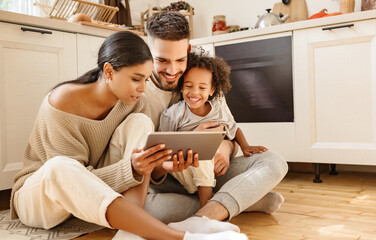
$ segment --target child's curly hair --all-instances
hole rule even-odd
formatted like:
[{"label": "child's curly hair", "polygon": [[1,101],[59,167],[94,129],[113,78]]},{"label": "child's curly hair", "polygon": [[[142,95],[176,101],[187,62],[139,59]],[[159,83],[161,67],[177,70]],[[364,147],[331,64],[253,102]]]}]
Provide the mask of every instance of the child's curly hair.
[{"label": "child's curly hair", "polygon": [[187,68],[181,79],[179,81],[176,90],[180,94],[184,82],[184,78],[190,69],[195,68],[206,69],[212,73],[212,85],[215,89],[213,96],[209,96],[209,100],[215,99],[227,93],[231,89],[230,78],[230,68],[228,64],[221,58],[217,57],[212,57],[208,56],[203,49],[199,49],[199,52],[192,52],[188,54],[188,59]]}]

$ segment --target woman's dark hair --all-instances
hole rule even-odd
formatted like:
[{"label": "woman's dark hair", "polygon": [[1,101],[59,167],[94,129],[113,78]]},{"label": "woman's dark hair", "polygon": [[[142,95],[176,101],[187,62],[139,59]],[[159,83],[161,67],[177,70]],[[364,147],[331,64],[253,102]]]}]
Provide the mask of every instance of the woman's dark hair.
[{"label": "woman's dark hair", "polygon": [[98,55],[97,63],[97,67],[87,72],[81,76],[74,80],[67,81],[60,83],[54,87],[54,89],[64,84],[70,83],[87,84],[91,83],[96,82],[103,72],[103,67],[106,62],[110,63],[115,71],[116,71],[123,67],[135,66],[136,65],[141,64],[149,60],[152,60],[152,56],[148,46],[142,38],[135,34],[131,32],[127,31],[121,31],[113,34],[106,38],[99,50]]},{"label": "woman's dark hair", "polygon": [[231,89],[230,78],[230,68],[228,64],[221,58],[217,57],[211,57],[201,48],[188,54],[188,59],[187,68],[185,72],[179,81],[176,90],[180,94],[184,82],[184,78],[191,68],[195,68],[206,69],[212,73],[212,86],[215,90],[212,96],[209,96],[209,100],[215,99],[227,93]]}]

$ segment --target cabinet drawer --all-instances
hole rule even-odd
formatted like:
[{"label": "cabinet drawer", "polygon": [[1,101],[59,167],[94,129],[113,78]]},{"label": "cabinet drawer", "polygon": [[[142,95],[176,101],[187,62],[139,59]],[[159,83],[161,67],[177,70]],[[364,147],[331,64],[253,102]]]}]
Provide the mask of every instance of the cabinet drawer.
[{"label": "cabinet drawer", "polygon": [[330,25],[322,27],[314,28],[306,30],[308,34],[308,42],[314,42],[327,41],[341,39],[355,38],[358,37],[371,36],[376,34],[376,20],[366,20],[368,21],[363,21],[351,22],[333,25]]},{"label": "cabinet drawer", "polygon": [[[43,46],[53,47],[64,46],[64,32],[55,31],[47,29],[37,28],[39,27],[33,27],[22,25],[0,22],[0,41],[4,41],[16,43],[23,43],[27,42],[28,44],[39,45],[43,44]],[[39,32],[33,32],[33,30],[39,31],[43,31],[48,32],[43,34]]]}]

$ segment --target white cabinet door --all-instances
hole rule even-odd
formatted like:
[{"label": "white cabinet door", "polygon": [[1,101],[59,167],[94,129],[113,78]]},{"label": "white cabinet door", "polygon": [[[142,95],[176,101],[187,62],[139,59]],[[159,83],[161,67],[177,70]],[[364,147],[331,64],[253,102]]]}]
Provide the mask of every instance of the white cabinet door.
[{"label": "white cabinet door", "polygon": [[96,67],[97,65],[98,52],[102,43],[104,42],[105,38],[92,36],[87,35],[77,34],[77,49],[78,71],[78,76],[82,75],[88,71]]},{"label": "white cabinet door", "polygon": [[334,163],[369,165],[376,165],[376,36],[376,20],[370,20],[338,25],[331,29],[316,28],[294,31],[294,85],[296,136],[298,160],[303,162]]},{"label": "white cabinet door", "polygon": [[[75,34],[65,33],[6,23],[0,23],[0,134],[0,190],[12,187],[14,175],[22,168],[23,156],[38,110],[44,96],[50,91],[53,86],[62,81],[73,79],[77,77],[76,44],[76,38]],[[36,30],[48,31],[46,33],[32,32]]]}]

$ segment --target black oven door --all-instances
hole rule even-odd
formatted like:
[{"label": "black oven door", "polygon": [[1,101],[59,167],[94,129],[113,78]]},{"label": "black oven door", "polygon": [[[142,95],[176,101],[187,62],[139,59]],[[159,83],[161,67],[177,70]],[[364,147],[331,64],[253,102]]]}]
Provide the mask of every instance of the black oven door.
[{"label": "black oven door", "polygon": [[294,122],[293,101],[292,59],[292,49],[291,36],[273,38],[219,46],[215,46],[215,50],[216,56],[222,57],[231,67],[231,82],[232,88],[226,96],[227,103],[234,117],[237,122]]}]

